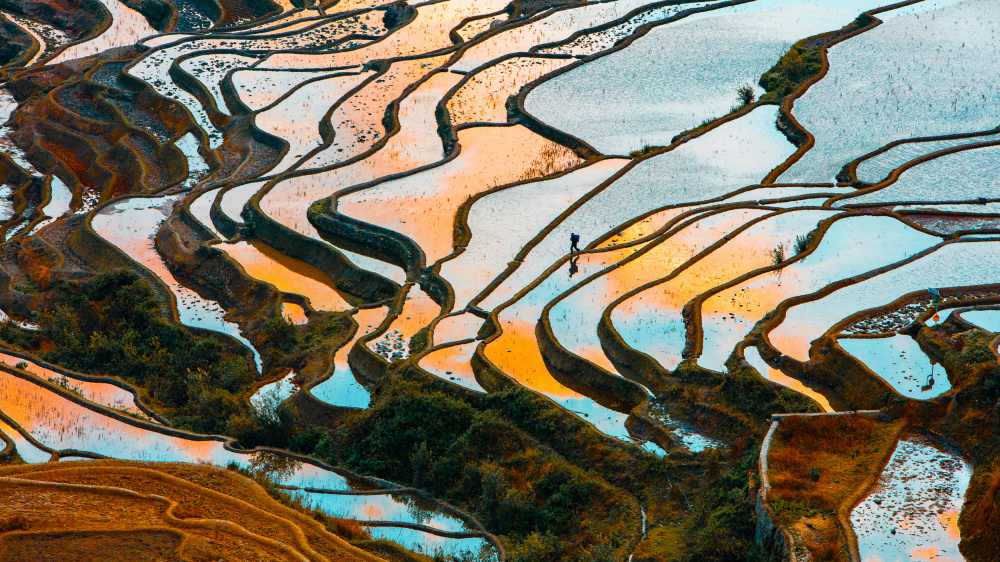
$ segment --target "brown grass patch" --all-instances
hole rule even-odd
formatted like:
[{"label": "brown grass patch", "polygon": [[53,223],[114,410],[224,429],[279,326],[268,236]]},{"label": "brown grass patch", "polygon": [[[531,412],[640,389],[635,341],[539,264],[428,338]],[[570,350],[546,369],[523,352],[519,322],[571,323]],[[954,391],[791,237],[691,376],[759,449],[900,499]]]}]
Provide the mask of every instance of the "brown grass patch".
[{"label": "brown grass patch", "polygon": [[996,560],[1000,555],[1000,532],[996,524],[1000,519],[1000,461],[996,460],[988,466],[977,467],[966,495],[967,502],[960,515],[959,526],[962,538],[959,549],[969,560]]},{"label": "brown grass patch", "polygon": [[5,533],[11,531],[20,531],[29,529],[29,524],[26,518],[21,515],[16,514],[14,515],[0,520],[0,533]]},{"label": "brown grass patch", "polygon": [[900,432],[902,422],[882,423],[870,417],[846,415],[790,418],[783,419],[780,423],[768,454],[769,479],[771,484],[770,502],[780,523],[787,528],[794,530],[816,561],[836,561],[843,559],[845,539],[836,521],[837,510],[860,489],[877,477]]}]

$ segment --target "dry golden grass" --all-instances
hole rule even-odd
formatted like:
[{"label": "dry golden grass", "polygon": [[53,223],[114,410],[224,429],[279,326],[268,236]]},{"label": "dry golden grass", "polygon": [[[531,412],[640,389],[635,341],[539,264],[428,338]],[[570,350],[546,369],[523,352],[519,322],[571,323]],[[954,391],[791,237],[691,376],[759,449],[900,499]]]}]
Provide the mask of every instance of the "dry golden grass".
[{"label": "dry golden grass", "polygon": [[959,521],[962,539],[960,546],[962,553],[970,560],[1000,560],[1000,532],[996,524],[1000,519],[1000,460],[995,460],[990,466],[977,469],[966,495],[967,502],[961,513]]},{"label": "dry golden grass", "polygon": [[768,454],[768,475],[771,486],[769,500],[781,524],[795,532],[817,561],[840,561],[844,555],[845,536],[837,521],[837,514],[847,502],[855,501],[859,492],[876,479],[893,448],[902,428],[902,422],[883,423],[866,416],[821,416],[782,419]]},{"label": "dry golden grass", "polygon": [[[18,518],[0,521],[0,560],[52,560],[74,559],[70,553],[106,550],[108,561],[156,559],[287,561],[376,561],[382,559],[350,545],[312,517],[276,502],[255,482],[241,475],[206,465],[190,465],[97,461],[8,467],[0,469],[0,512],[16,513]],[[364,535],[355,522],[326,521],[331,529],[344,531],[347,539],[354,539]]]}]

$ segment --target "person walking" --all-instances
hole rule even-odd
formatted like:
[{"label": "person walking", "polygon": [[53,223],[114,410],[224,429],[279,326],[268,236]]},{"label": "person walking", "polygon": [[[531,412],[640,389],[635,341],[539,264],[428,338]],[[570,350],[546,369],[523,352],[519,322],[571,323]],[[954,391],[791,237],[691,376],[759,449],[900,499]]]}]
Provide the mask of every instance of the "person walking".
[{"label": "person walking", "polygon": [[570,237],[571,245],[571,253],[579,253],[580,251],[578,244],[580,240],[580,236],[572,232]]}]

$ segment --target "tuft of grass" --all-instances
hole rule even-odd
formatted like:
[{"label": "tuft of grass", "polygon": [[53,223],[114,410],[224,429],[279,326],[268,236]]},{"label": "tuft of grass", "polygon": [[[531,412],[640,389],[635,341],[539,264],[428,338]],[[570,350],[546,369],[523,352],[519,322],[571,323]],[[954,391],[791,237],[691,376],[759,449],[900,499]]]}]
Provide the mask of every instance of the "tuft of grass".
[{"label": "tuft of grass", "polygon": [[755,93],[752,86],[747,84],[741,86],[737,91],[737,95],[739,106],[737,107],[741,108],[753,103],[755,99]]},{"label": "tuft of grass", "polygon": [[771,256],[773,265],[778,265],[782,263],[786,259],[784,246],[780,244],[778,246],[770,251]]},{"label": "tuft of grass", "polygon": [[36,283],[30,281],[25,284],[14,284],[13,288],[18,291],[27,294],[37,294],[41,291]]},{"label": "tuft of grass", "polygon": [[807,235],[800,235],[796,237],[795,244],[795,250],[796,254],[800,254],[806,251],[808,247],[811,238]]},{"label": "tuft of grass", "polygon": [[639,150],[631,152],[629,156],[632,158],[636,158],[644,156],[649,154],[665,147],[654,145],[647,145],[649,144],[643,146],[643,148]]}]

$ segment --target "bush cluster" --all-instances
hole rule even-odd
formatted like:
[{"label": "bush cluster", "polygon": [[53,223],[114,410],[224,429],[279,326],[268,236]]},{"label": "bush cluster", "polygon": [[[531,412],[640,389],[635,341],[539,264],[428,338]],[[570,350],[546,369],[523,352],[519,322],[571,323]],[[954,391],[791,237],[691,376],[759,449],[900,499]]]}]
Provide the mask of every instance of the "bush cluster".
[{"label": "bush cluster", "polygon": [[[520,396],[523,391],[500,392],[497,396],[507,407],[493,409],[492,399],[475,404],[428,388],[417,382],[393,378],[375,397],[372,408],[357,415],[336,431],[312,427],[293,438],[291,448],[364,473],[426,490],[430,494],[469,511],[489,529],[507,540],[512,560],[606,560],[626,544],[630,536],[630,503],[627,495],[594,472],[587,471],[566,460],[509,419],[510,408],[530,412],[531,396]],[[530,413],[522,419],[543,432],[556,430],[538,416]]]},{"label": "bush cluster", "polygon": [[[62,286],[63,303],[39,313],[40,332],[32,334],[8,324],[0,328],[0,338],[10,344],[31,350],[47,361],[83,373],[114,376],[142,389],[177,427],[201,433],[226,434],[236,437],[243,446],[265,445],[283,446],[294,432],[294,413],[283,409],[271,412],[258,411],[240,397],[252,387],[258,375],[241,346],[219,339],[202,336],[164,319],[153,291],[146,281],[132,272],[119,270],[101,274],[79,287]],[[279,337],[288,337],[278,326]]]},{"label": "bush cluster", "polygon": [[819,48],[810,48],[795,44],[789,51],[785,53],[773,67],[760,78],[759,84],[767,93],[760,97],[762,101],[771,101],[780,99],[790,94],[801,84],[820,72],[822,68],[822,58]]}]

